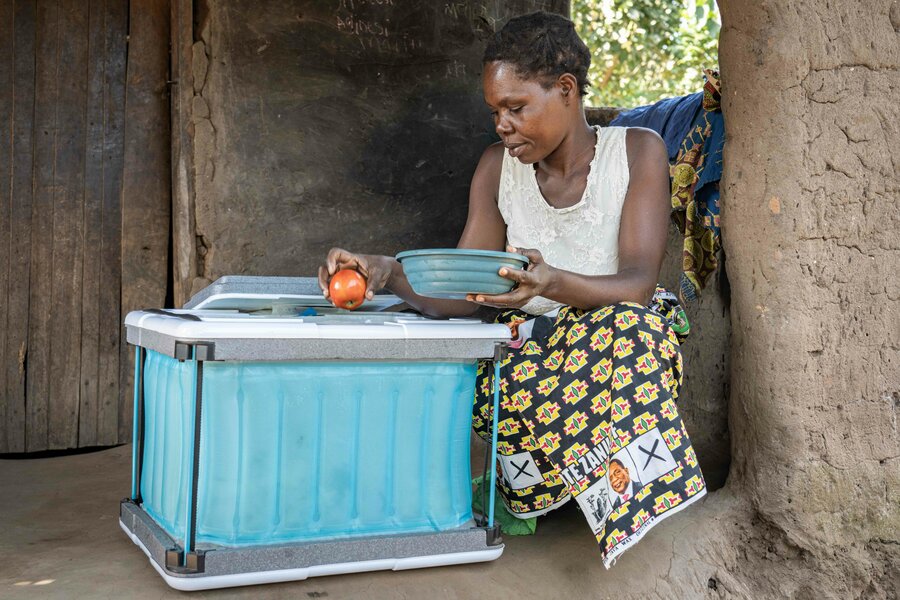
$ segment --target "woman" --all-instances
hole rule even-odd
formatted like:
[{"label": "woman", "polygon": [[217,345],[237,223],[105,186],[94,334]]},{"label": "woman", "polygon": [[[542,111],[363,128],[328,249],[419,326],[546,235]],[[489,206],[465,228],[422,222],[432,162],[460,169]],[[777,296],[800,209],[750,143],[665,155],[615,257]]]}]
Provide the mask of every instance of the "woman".
[{"label": "woman", "polygon": [[[705,484],[674,404],[681,378],[681,357],[671,317],[673,297],[655,288],[665,250],[670,204],[666,146],[656,133],[642,128],[589,127],[583,109],[590,55],[569,19],[539,12],[512,19],[489,43],[484,56],[483,91],[501,141],[485,149],[471,183],[468,219],[458,247],[519,252],[531,260],[526,270],[500,269],[499,274],[517,284],[508,294],[468,296],[467,300],[438,300],[415,295],[395,258],[331,249],[318,277],[326,298],[330,277],[341,268],[356,268],[368,278],[367,298],[385,287],[422,313],[438,317],[471,316],[483,306],[500,308],[498,320],[509,325],[516,338],[502,366],[498,488],[509,511],[522,519],[542,514],[575,497],[599,543],[606,567],[660,519],[690,504],[705,493]],[[493,369],[480,365],[473,420],[477,433],[488,440],[492,406]]]}]

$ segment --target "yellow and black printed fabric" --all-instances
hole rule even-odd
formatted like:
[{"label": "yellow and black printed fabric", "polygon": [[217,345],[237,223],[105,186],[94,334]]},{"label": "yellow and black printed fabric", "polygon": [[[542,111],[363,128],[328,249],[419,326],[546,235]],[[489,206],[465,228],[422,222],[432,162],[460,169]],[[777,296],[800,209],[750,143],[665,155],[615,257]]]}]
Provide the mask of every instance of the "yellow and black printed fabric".
[{"label": "yellow and black printed fabric", "polygon": [[[637,303],[623,303],[588,311],[563,306],[555,318],[538,317],[532,325],[530,338],[510,350],[501,364],[501,399],[498,420],[498,490],[510,512],[524,519],[555,509],[574,496],[597,541],[606,567],[658,522],[705,495],[705,482],[675,403],[682,375],[682,360],[678,337],[669,318]],[[480,363],[472,423],[477,433],[490,444],[494,368],[489,360]],[[514,326],[533,317],[520,311],[506,311],[496,320]]]}]

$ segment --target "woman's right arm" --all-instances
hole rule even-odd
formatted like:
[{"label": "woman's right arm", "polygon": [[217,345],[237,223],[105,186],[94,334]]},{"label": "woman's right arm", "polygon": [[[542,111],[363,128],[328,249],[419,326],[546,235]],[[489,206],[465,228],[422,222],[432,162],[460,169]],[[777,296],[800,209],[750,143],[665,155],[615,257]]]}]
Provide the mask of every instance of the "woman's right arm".
[{"label": "woman's right arm", "polygon": [[[488,147],[482,155],[476,168],[470,188],[468,213],[466,225],[458,243],[458,248],[493,250],[503,250],[505,246],[506,226],[498,207],[497,199],[504,148],[499,142]],[[399,263],[391,257],[384,257],[391,261],[392,275],[386,287],[421,313],[437,317],[470,316],[480,309],[481,305],[463,300],[444,300],[425,297],[415,294],[407,280]]]},{"label": "woman's right arm", "polygon": [[[361,255],[334,248],[329,253],[325,264],[319,268],[319,282],[324,294],[328,299],[328,284],[332,276],[341,268],[355,268],[368,279],[367,299],[372,299],[376,290],[386,288],[422,314],[444,318],[470,316],[480,309],[481,305],[463,300],[444,300],[420,296],[413,291],[398,261],[394,257],[374,255]],[[470,188],[468,217],[465,228],[458,244],[458,248],[494,250],[503,250],[505,246],[506,228],[497,204],[500,176],[504,147],[498,143],[487,148],[481,158],[474,174]]]}]

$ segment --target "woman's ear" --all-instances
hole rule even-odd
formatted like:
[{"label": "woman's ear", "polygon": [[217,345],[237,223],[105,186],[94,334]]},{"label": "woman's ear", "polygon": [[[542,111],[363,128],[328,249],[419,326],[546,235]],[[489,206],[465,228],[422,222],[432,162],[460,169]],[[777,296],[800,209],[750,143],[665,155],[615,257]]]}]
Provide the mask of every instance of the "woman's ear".
[{"label": "woman's ear", "polygon": [[561,94],[566,105],[568,106],[573,97],[577,96],[577,80],[571,73],[565,73],[558,78],[557,82]]}]

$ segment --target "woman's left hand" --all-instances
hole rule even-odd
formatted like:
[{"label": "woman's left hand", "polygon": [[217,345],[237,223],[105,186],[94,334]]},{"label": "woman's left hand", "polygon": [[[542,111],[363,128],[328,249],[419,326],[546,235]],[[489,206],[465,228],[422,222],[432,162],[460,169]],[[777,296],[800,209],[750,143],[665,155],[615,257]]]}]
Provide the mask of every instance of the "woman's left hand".
[{"label": "woman's left hand", "polygon": [[521,254],[529,258],[529,263],[525,270],[513,269],[503,266],[499,271],[499,275],[513,281],[517,284],[510,292],[496,295],[478,294],[467,294],[467,300],[475,303],[498,308],[521,308],[536,296],[541,296],[550,286],[553,280],[554,268],[544,262],[542,254],[538,250],[532,249],[518,249],[511,247],[507,247],[508,252]]}]

